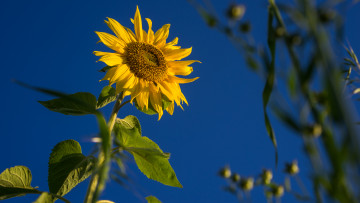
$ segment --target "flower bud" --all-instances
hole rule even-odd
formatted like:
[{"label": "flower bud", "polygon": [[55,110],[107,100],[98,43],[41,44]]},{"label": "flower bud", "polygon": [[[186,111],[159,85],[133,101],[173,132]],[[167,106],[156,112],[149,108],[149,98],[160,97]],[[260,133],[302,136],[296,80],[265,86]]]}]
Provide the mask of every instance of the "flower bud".
[{"label": "flower bud", "polygon": [[231,176],[231,180],[236,183],[237,182],[241,181],[240,180],[240,175],[236,173],[235,173]]},{"label": "flower bud", "polygon": [[224,178],[229,178],[231,175],[231,171],[229,167],[230,166],[226,166],[219,171],[219,175]]},{"label": "flower bud", "polygon": [[322,126],[319,124],[315,124],[310,126],[305,127],[305,134],[309,136],[315,137],[319,137],[322,133]]},{"label": "flower bud", "polygon": [[295,160],[291,163],[286,163],[285,168],[285,172],[291,175],[294,175],[299,173],[299,169],[298,164],[296,160]]},{"label": "flower bud", "polygon": [[276,197],[280,197],[284,195],[284,187],[282,185],[278,185],[274,187],[272,191],[273,195]]},{"label": "flower bud", "polygon": [[234,5],[230,5],[227,12],[228,17],[232,20],[238,20],[242,18],[245,13],[245,9],[246,10],[244,5],[236,4],[232,4]]},{"label": "flower bud", "polygon": [[273,177],[272,171],[270,170],[263,170],[262,174],[261,175],[261,180],[262,184],[265,184],[266,185],[270,183]]},{"label": "flower bud", "polygon": [[240,188],[245,191],[248,191],[253,189],[254,183],[254,179],[251,177],[247,178],[245,178],[241,179],[240,184]]},{"label": "flower bud", "polygon": [[278,26],[275,30],[275,36],[278,38],[280,38],[284,36],[285,32],[285,28],[281,26]]}]

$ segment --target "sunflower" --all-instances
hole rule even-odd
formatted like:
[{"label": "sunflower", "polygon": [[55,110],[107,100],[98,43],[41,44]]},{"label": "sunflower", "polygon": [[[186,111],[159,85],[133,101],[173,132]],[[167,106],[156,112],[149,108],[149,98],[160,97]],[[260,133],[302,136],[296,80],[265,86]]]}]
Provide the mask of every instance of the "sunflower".
[{"label": "sunflower", "polygon": [[170,42],[166,43],[169,33],[170,24],[166,24],[155,33],[152,29],[152,21],[146,17],[148,25],[148,33],[142,27],[142,21],[139,9],[137,7],[134,18],[131,20],[134,25],[135,33],[130,29],[123,26],[115,20],[110,18],[105,22],[116,36],[103,32],[95,32],[99,37],[101,42],[111,49],[116,53],[94,51],[94,55],[102,57],[99,60],[111,67],[102,80],[108,80],[110,85],[116,83],[116,94],[123,92],[124,97],[131,96],[131,104],[134,100],[138,109],[145,112],[150,109],[157,113],[160,121],[164,109],[172,116],[175,103],[183,109],[181,105],[184,101],[188,106],[188,103],[180,88],[179,84],[194,82],[198,77],[190,79],[176,77],[175,75],[188,76],[194,69],[188,65],[200,61],[195,60],[179,61],[190,55],[192,48],[187,48],[183,49],[179,46],[175,46],[179,42],[177,37]]}]

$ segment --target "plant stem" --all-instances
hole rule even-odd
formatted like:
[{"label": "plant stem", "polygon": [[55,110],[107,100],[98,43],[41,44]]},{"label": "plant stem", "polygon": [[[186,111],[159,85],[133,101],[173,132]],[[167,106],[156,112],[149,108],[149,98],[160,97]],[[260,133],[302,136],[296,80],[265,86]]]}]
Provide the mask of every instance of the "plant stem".
[{"label": "plant stem", "polygon": [[[46,192],[52,196],[57,198],[61,200],[66,203],[72,203],[70,201],[59,195],[52,193],[48,192]],[[36,189],[34,190],[37,191],[33,193],[36,194],[40,194],[44,193],[44,191],[40,191]]]},{"label": "plant stem", "polygon": [[[112,142],[112,136],[111,138],[113,127],[114,127],[118,112],[122,106],[123,106],[130,101],[122,103],[123,99],[123,91],[117,97],[116,101],[109,119],[107,123],[108,133],[106,139],[102,138],[102,142],[106,142],[106,143],[102,143],[102,149],[99,154],[97,167],[97,171],[92,175],[91,181],[89,185],[86,197],[84,202],[89,203],[94,203],[104,188],[106,179],[108,178],[108,174],[110,170],[110,160],[111,158],[110,153]],[[104,147],[104,144],[107,146],[108,147]],[[108,151],[105,150],[108,148]]]},{"label": "plant stem", "polygon": [[124,104],[121,104],[123,100],[123,92],[121,92],[117,97],[116,102],[114,106],[110,117],[108,123],[108,127],[110,134],[111,137],[111,133],[113,129],[117,116],[118,112],[120,109]]}]

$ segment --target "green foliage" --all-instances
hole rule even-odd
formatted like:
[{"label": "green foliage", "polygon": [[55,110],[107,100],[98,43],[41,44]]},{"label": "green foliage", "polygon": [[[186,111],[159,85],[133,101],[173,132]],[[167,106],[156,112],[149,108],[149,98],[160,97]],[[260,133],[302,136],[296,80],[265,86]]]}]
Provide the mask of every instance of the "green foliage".
[{"label": "green foliage", "polygon": [[63,96],[59,98],[47,101],[40,101],[38,102],[47,108],[52,111],[58,112],[67,115],[73,115],[77,116],[78,115],[95,114],[96,112],[96,106],[97,104],[96,97],[90,93],[84,92],[80,92],[74,94]]},{"label": "green foliage", "polygon": [[[102,140],[101,145],[101,151],[99,155],[99,160],[96,165],[97,169],[97,173],[94,174],[90,185],[89,186],[90,190],[88,190],[89,195],[91,202],[93,202],[98,199],[98,198],[105,187],[105,183],[108,178],[109,170],[110,172],[111,151],[112,141],[111,139],[109,130],[106,123],[105,118],[100,114],[96,115],[100,131],[100,135]],[[92,188],[93,185],[93,190]]]},{"label": "green foliage", "polygon": [[0,174],[0,200],[8,199],[13,197],[22,196],[28,193],[39,193],[36,189],[31,186],[32,176],[31,172],[27,167],[23,166],[16,166],[7,169]]},{"label": "green foliage", "polygon": [[269,136],[275,148],[275,160],[276,166],[278,161],[277,144],[274,131],[270,122],[270,120],[267,113],[267,105],[269,101],[273,88],[275,77],[275,55],[276,45],[275,32],[273,26],[273,11],[272,7],[269,8],[268,25],[268,46],[270,50],[271,56],[271,60],[267,65],[267,72],[268,70],[267,77],[265,87],[264,86],[262,97],[263,95],[263,107],[265,122],[266,129]]},{"label": "green foliage", "polygon": [[43,192],[34,203],[53,203],[54,201],[52,195],[46,192]]},{"label": "green foliage", "polygon": [[114,67],[112,66],[106,66],[100,70],[98,71],[101,72],[106,72],[110,69]]},{"label": "green foliage", "polygon": [[116,92],[115,88],[114,88],[110,86],[105,86],[102,90],[99,96],[96,107],[98,109],[103,107],[112,102],[116,100]]},{"label": "green foliage", "polygon": [[48,183],[50,192],[58,195],[63,196],[69,192],[73,188],[78,184],[90,176],[95,162],[95,158],[91,156],[87,157],[82,154],[81,147],[79,143],[74,140],[67,140],[57,144],[53,149],[49,161],[49,166]]},{"label": "green foliage", "polygon": [[175,173],[170,164],[168,160],[169,154],[162,151],[157,144],[145,136],[141,136],[141,129],[140,124],[138,120],[135,116],[128,116],[123,119],[117,119],[114,129],[117,142],[120,147],[125,150],[131,153],[134,157],[136,163],[141,172],[145,174],[149,178],[157,181],[163,184],[175,187],[183,187],[178,180]]},{"label": "green foliage", "polygon": [[[146,114],[151,115],[157,114],[156,110],[154,108],[151,104],[150,100],[149,98],[148,105],[148,109],[144,108],[144,109],[139,108],[141,107],[137,105],[136,99],[134,103],[135,103],[135,107],[140,111]],[[165,109],[171,104],[171,100],[170,102],[163,94],[162,97],[162,108]]]},{"label": "green foliage", "polygon": [[146,199],[148,203],[161,203],[161,201],[154,196],[147,196]]}]

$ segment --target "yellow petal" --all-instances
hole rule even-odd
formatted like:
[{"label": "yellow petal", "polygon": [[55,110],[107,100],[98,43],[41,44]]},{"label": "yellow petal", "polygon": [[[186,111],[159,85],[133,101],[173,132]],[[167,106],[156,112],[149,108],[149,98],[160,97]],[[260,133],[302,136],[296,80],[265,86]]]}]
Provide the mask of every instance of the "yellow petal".
[{"label": "yellow petal", "polygon": [[166,109],[167,112],[171,115],[173,115],[174,109],[174,102],[172,102]]},{"label": "yellow petal", "polygon": [[178,37],[175,38],[170,42],[165,45],[169,46],[173,46],[177,44],[178,42]]},{"label": "yellow petal", "polygon": [[158,120],[160,120],[163,114],[162,103],[161,95],[160,91],[156,90],[158,88],[154,87],[156,88],[152,87],[155,85],[151,84],[150,87],[150,92],[149,90],[150,95],[149,96],[151,104],[156,111],[157,111],[158,115],[159,115]]},{"label": "yellow petal", "polygon": [[93,54],[97,56],[103,56],[109,54],[113,54],[109,52],[108,52],[94,51]]},{"label": "yellow petal", "polygon": [[127,65],[123,64],[113,68],[109,69],[104,77],[101,81],[104,80],[109,80],[110,85],[111,85],[118,81],[118,78],[125,74],[129,69]]},{"label": "yellow petal", "polygon": [[122,53],[123,51],[124,46],[125,48],[125,43],[118,38],[110,34],[103,32],[95,32],[99,37],[102,42],[108,47],[112,49],[117,52]]},{"label": "yellow petal", "polygon": [[175,85],[175,83],[171,83],[165,82],[164,81],[161,83],[162,87],[161,85],[161,90],[165,90],[166,91],[162,91],[166,96],[166,92],[167,92],[171,93],[172,97],[172,99],[169,97],[167,97],[171,100],[174,100],[178,103],[182,102],[181,101],[180,98],[181,98],[180,96],[181,90],[178,89]]},{"label": "yellow petal", "polygon": [[190,65],[193,63],[197,62],[201,63],[200,61],[196,60],[188,60],[186,61],[168,61],[167,64],[169,67],[182,67]]},{"label": "yellow petal", "polygon": [[[94,51],[94,54],[98,56],[103,56],[97,61],[101,61],[105,63],[109,66],[115,66],[121,64],[122,64],[123,60],[120,54],[116,53],[112,53],[102,52],[98,53],[97,51]],[[105,53],[107,54],[104,54]]]},{"label": "yellow petal", "polygon": [[163,83],[167,83],[165,82],[159,82],[161,83],[156,83],[159,85],[160,89],[161,92],[171,101],[175,100],[174,99],[174,97],[171,90],[169,88],[163,87],[167,85]]},{"label": "yellow petal", "polygon": [[116,84],[116,94],[117,94],[123,91],[127,90],[127,88],[124,88],[124,85],[127,81],[133,74],[129,71],[126,72],[120,76]]},{"label": "yellow petal", "polygon": [[143,32],[143,36],[144,42],[147,42],[147,37],[148,39],[146,31],[144,29]]},{"label": "yellow petal", "polygon": [[136,38],[135,34],[133,33],[131,29],[127,28],[126,28],[129,35],[130,39],[132,42],[136,42],[137,41]]},{"label": "yellow petal", "polygon": [[121,39],[125,42],[127,43],[131,42],[128,34],[126,30],[120,23],[115,20],[111,18],[108,18],[108,21],[105,21],[111,30],[115,33],[117,37]]},{"label": "yellow petal", "polygon": [[136,11],[134,18],[134,26],[136,35],[138,42],[142,42],[143,41],[142,22],[140,12],[138,8],[138,5]]},{"label": "yellow petal", "polygon": [[185,78],[181,78],[174,76],[168,75],[168,79],[167,80],[172,83],[180,83],[180,84],[193,82],[194,81],[198,79],[199,77],[194,78],[190,79]]},{"label": "yellow petal", "polygon": [[132,89],[131,98],[130,103],[132,103],[135,98],[140,94],[141,90],[141,87],[140,80],[142,80],[136,77],[134,83],[135,84],[133,88]]},{"label": "yellow petal", "polygon": [[133,74],[131,74],[131,75],[126,81],[123,86],[123,88],[128,89],[130,89],[134,87],[135,83],[136,76]]},{"label": "yellow petal", "polygon": [[136,98],[137,104],[141,107],[139,108],[144,109],[144,107],[147,111],[148,107],[149,95],[149,90],[147,89],[143,89],[140,93]]},{"label": "yellow petal", "polygon": [[170,24],[166,24],[161,27],[163,28],[161,28],[155,33],[154,38],[154,42],[153,44],[157,45],[162,41],[166,41],[167,38],[169,34]]},{"label": "yellow petal", "polygon": [[154,37],[154,33],[152,29],[152,22],[149,18],[145,18],[148,24],[149,30],[148,28],[147,42],[151,44],[153,43]]},{"label": "yellow petal", "polygon": [[180,60],[186,57],[191,54],[192,50],[191,46],[190,48],[184,49],[177,49],[169,50],[169,49],[164,52],[166,60],[169,61]]},{"label": "yellow petal", "polygon": [[113,67],[108,70],[105,75],[100,81],[109,80],[110,82],[110,80],[118,69],[119,69],[118,65],[117,67]]},{"label": "yellow petal", "polygon": [[190,74],[191,74],[191,73],[193,70],[193,68],[189,66],[184,66],[186,67],[170,67],[167,69],[169,74],[172,75],[181,75],[186,76]]}]

